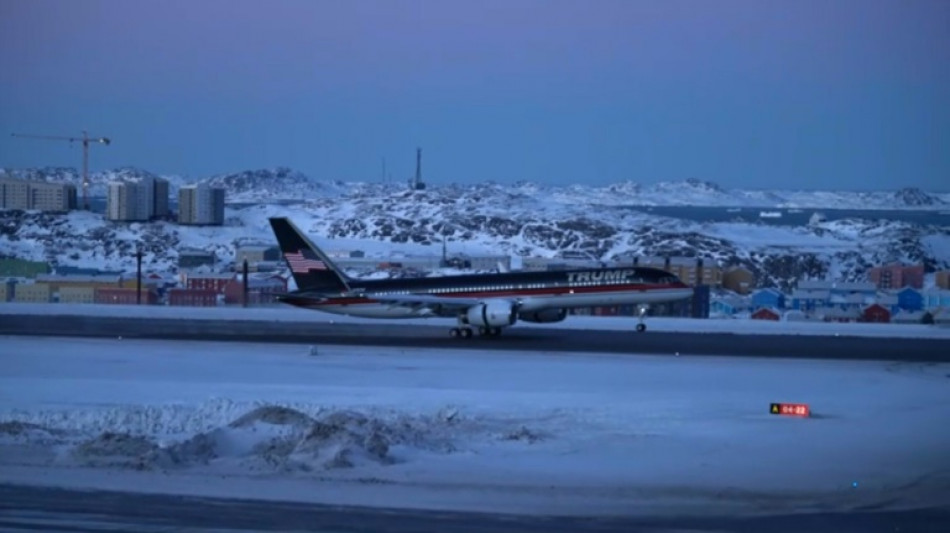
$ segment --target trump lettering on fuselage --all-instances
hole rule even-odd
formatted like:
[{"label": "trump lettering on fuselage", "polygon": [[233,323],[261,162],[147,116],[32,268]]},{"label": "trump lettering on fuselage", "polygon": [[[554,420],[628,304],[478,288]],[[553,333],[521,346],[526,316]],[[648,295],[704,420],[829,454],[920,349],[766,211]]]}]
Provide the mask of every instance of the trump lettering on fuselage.
[{"label": "trump lettering on fuselage", "polygon": [[634,275],[635,271],[631,269],[624,269],[622,270],[600,270],[576,272],[568,273],[568,283],[621,283],[629,281]]}]

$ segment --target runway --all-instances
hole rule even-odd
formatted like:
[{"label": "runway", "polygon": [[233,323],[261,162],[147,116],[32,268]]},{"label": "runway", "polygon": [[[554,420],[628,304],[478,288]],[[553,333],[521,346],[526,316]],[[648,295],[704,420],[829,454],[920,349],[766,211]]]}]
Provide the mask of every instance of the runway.
[{"label": "runway", "polygon": [[762,532],[793,533],[804,531],[822,531],[842,533],[944,532],[950,524],[950,507],[880,512],[869,509],[846,513],[809,513],[740,518],[727,516],[607,518],[521,516],[475,513],[422,511],[348,506],[335,506],[250,500],[221,499],[99,491],[84,491],[17,485],[0,485],[0,531],[60,531],[79,532],[130,531],[141,532],[179,530],[197,531],[314,531],[326,533],[403,533],[429,531],[447,531],[473,533],[524,532],[536,533],[601,532],[719,532],[726,531],[756,533]]},{"label": "runway", "polygon": [[[58,531],[81,532],[124,531],[291,531],[404,533],[426,531],[496,532],[500,531],[557,532],[593,531],[700,532],[818,531],[839,532],[942,532],[950,528],[950,507],[879,511],[873,508],[859,508],[844,512],[824,512],[819,504],[803,513],[749,517],[709,516],[561,517],[416,510],[83,490],[9,484],[0,485],[0,531]],[[885,360],[912,362],[950,362],[950,350],[946,339],[889,339],[866,337],[829,337],[802,335],[747,335],[712,333],[630,332],[610,330],[569,330],[556,328],[511,328],[500,338],[449,339],[446,325],[344,324],[218,320],[193,321],[155,318],[125,318],[77,316],[29,316],[7,315],[0,317],[0,335],[148,338],[152,339],[342,345],[361,345],[452,349],[477,347],[487,350],[522,350],[540,352],[594,352],[620,354],[679,354],[683,356],[737,356],[812,359]]]},{"label": "runway", "polygon": [[371,324],[294,322],[269,322],[249,320],[207,320],[195,321],[160,318],[125,318],[71,315],[48,316],[26,315],[3,315],[0,321],[0,335],[143,338],[177,340],[210,340],[217,341],[441,348],[446,349],[522,350],[554,352],[593,352],[623,354],[678,354],[684,356],[739,356],[807,359],[876,360],[914,362],[950,362],[950,343],[945,339],[791,335],[766,335],[632,331],[558,329],[556,324],[542,328],[509,328],[498,338],[455,339],[448,337],[448,325]]}]

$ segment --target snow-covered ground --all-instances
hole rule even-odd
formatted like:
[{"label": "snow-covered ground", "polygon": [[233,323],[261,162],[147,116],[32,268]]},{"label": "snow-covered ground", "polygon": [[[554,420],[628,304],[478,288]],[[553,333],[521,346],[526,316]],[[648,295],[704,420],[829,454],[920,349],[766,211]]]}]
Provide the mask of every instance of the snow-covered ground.
[{"label": "snow-covered ground", "polygon": [[[193,248],[215,253],[218,268],[227,269],[235,259],[238,246],[275,243],[268,217],[287,217],[329,253],[346,256],[355,251],[384,262],[406,254],[439,257],[444,239],[449,255],[498,255],[516,258],[551,258],[578,253],[601,261],[670,256],[702,258],[706,265],[741,265],[756,272],[758,286],[790,289],[798,279],[862,280],[870,266],[892,263],[927,264],[938,270],[950,267],[950,218],[935,213],[928,217],[887,220],[866,213],[809,224],[788,218],[782,226],[755,222],[702,222],[635,209],[643,189],[633,186],[553,189],[528,185],[516,186],[481,185],[437,187],[409,194],[403,189],[364,185],[345,186],[341,196],[323,194],[338,187],[290,178],[290,189],[303,184],[306,200],[291,204],[257,203],[280,186],[281,177],[264,172],[240,187],[255,200],[255,205],[231,204],[226,210],[223,226],[183,226],[173,222],[130,223],[109,221],[100,214],[80,211],[63,214],[1,211],[0,255],[50,263],[57,268],[66,266],[134,272],[137,248],[143,250],[143,268],[156,272],[176,272],[182,251]],[[708,184],[690,183],[662,186],[662,195],[684,193],[686,198],[672,198],[669,205],[728,206],[733,195]],[[877,203],[888,208],[931,209],[941,203],[925,206],[895,200],[893,191],[879,196],[858,195],[838,208],[857,203],[867,210]],[[747,199],[770,197],[767,193],[741,196]],[[778,196],[768,202],[785,203]]]},{"label": "snow-covered ground", "polygon": [[[772,512],[851,509],[862,506],[903,507],[947,503],[950,478],[950,388],[950,365],[855,362],[493,352],[322,346],[314,356],[307,346],[92,339],[0,337],[0,482],[335,503],[556,514],[724,512]],[[815,416],[804,420],[768,414],[769,402],[808,402]]]},{"label": "snow-covered ground", "polygon": [[[555,202],[569,204],[581,202],[603,205],[690,206],[729,206],[795,208],[908,209],[945,210],[950,202],[950,193],[943,191],[924,191],[914,188],[895,190],[861,191],[831,190],[731,189],[710,181],[695,179],[646,182],[623,181],[599,186],[580,184],[552,186],[534,182],[519,181],[508,184],[489,182],[470,184],[430,183],[428,189],[456,195],[471,192],[483,194],[504,193],[514,198],[534,200],[540,204]],[[227,201],[235,203],[299,199],[328,198],[350,195],[390,195],[408,193],[402,183],[355,182],[331,181],[308,176],[299,171],[285,167],[250,169],[235,173],[204,177],[190,177],[178,175],[158,175],[132,166],[90,173],[90,194],[94,197],[106,197],[108,183],[115,181],[133,181],[149,176],[169,180],[170,192],[174,198],[182,185],[199,182],[227,189]],[[0,168],[0,176],[63,183],[78,183],[81,179],[78,169],[65,167],[46,167],[42,168]]]},{"label": "snow-covered ground", "polygon": [[[449,327],[455,324],[454,320],[430,318],[390,320],[370,319],[329,314],[287,306],[271,307],[213,307],[133,306],[86,304],[56,304],[0,303],[0,315],[76,315],[114,317],[139,317],[190,320],[245,320],[269,322],[362,323],[444,326]],[[857,323],[832,323],[809,321],[776,321],[741,319],[701,319],[658,317],[649,317],[645,320],[650,331],[696,333],[721,333],[789,335],[852,336],[902,338],[950,338],[950,328],[944,325]],[[518,322],[514,328],[575,329],[582,330],[634,330],[637,320],[631,317],[570,316],[564,322],[543,324]]]}]

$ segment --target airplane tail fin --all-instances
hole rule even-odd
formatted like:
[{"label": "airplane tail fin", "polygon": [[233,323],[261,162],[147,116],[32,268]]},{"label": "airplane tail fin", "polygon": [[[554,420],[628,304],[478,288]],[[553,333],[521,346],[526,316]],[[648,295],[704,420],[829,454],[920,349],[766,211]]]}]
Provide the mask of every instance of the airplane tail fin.
[{"label": "airplane tail fin", "polygon": [[349,291],[348,279],[339,268],[288,219],[283,217],[269,219],[271,225],[278,242],[282,254],[289,268],[299,290]]}]

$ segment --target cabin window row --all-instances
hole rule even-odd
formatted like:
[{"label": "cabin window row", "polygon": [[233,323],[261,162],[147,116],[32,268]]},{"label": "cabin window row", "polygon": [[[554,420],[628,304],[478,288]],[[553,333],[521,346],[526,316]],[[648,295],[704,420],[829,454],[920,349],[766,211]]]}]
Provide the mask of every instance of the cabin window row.
[{"label": "cabin window row", "polygon": [[[581,287],[590,286],[613,285],[633,283],[641,283],[644,281],[638,277],[633,279],[560,283],[542,284],[544,283],[526,284],[497,285],[489,286],[447,287],[431,289],[427,292],[431,294],[464,293],[490,291],[515,290],[525,290],[549,288],[562,287]],[[411,294],[411,291],[386,291],[375,293],[379,295],[400,295]]]}]

